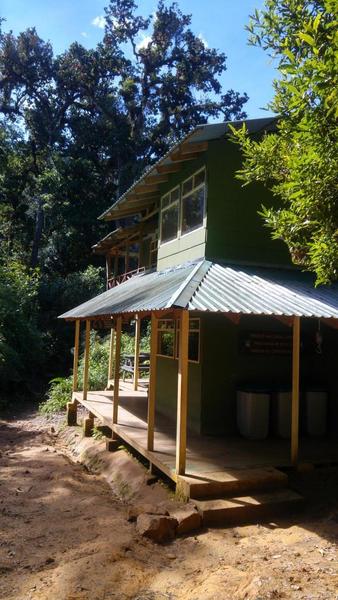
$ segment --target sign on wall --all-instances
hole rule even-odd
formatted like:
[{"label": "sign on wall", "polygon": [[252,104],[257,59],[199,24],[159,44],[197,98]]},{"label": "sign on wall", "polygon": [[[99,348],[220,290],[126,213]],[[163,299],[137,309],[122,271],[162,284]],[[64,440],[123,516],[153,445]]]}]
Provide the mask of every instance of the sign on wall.
[{"label": "sign on wall", "polygon": [[282,355],[291,355],[292,351],[292,333],[276,332],[243,332],[240,339],[240,351],[247,354]]}]

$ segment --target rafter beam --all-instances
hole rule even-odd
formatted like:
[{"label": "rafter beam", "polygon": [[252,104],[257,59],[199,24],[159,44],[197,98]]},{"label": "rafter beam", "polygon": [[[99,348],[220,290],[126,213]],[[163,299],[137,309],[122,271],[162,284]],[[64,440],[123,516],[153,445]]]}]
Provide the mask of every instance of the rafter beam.
[{"label": "rafter beam", "polygon": [[338,329],[338,319],[330,318],[322,318],[321,321],[328,326],[334,329]]},{"label": "rafter beam", "polygon": [[205,152],[208,148],[208,142],[202,142],[198,143],[189,143],[183,144],[180,150],[180,151],[183,155],[187,154]]},{"label": "rafter beam", "polygon": [[123,210],[121,209],[118,213],[117,211],[105,217],[105,220],[109,221],[110,220],[114,220],[126,217],[127,216],[131,216],[140,213],[144,210],[150,207],[154,202],[153,200],[149,200],[147,203],[143,203],[139,205],[136,205],[127,209]]},{"label": "rafter beam", "polygon": [[289,327],[291,327],[293,323],[293,317],[289,316],[279,315],[281,316],[274,315],[274,319],[278,320],[280,322],[285,325]]},{"label": "rafter beam", "polygon": [[157,172],[161,174],[167,174],[174,173],[180,171],[181,167],[177,164],[167,164],[163,165],[158,165],[156,168]]},{"label": "rafter beam", "polygon": [[181,150],[177,152],[172,154],[170,158],[171,158],[172,161],[177,162],[183,162],[196,159],[199,156],[198,153],[190,153],[182,154]]},{"label": "rafter beam", "polygon": [[146,177],[144,180],[144,184],[146,185],[150,185],[160,183],[164,183],[168,181],[168,177],[164,174],[157,174]]},{"label": "rafter beam", "polygon": [[225,317],[233,323],[237,325],[238,325],[240,321],[241,315],[236,313],[232,313],[228,312],[230,313],[223,313]]},{"label": "rafter beam", "polygon": [[140,193],[144,192],[148,194],[149,193],[157,192],[158,190],[158,186],[156,185],[138,184],[135,189],[135,193],[139,195]]}]

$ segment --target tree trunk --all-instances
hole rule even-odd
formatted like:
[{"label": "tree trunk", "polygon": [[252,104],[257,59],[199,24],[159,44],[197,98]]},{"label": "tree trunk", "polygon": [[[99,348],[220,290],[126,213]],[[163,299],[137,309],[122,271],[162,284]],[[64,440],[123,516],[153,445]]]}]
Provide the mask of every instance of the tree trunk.
[{"label": "tree trunk", "polygon": [[41,198],[37,198],[37,207],[35,219],[35,228],[32,248],[31,259],[31,267],[34,268],[37,266],[39,253],[40,243],[42,235],[44,222],[44,216],[43,203]]}]

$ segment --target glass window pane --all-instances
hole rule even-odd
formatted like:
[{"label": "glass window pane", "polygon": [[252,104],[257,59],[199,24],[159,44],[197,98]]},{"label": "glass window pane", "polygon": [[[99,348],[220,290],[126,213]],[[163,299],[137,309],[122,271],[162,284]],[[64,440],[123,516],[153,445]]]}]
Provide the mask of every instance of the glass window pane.
[{"label": "glass window pane", "polygon": [[[200,318],[189,319],[189,330],[188,353],[188,357],[189,361],[199,362],[200,359],[199,354],[200,325]],[[180,329],[180,321],[179,318],[176,322],[176,358],[179,359],[179,351]]]},{"label": "glass window pane", "polygon": [[178,204],[176,204],[161,213],[161,240],[162,242],[171,240],[177,238],[178,226],[179,209]]},{"label": "glass window pane", "polygon": [[174,331],[175,327],[174,320],[172,319],[162,319],[158,321],[158,329],[165,330],[170,330]]},{"label": "glass window pane", "polygon": [[191,178],[184,182],[183,185],[183,195],[187,194],[188,193],[192,190],[193,186],[193,177],[191,177]]},{"label": "glass window pane", "polygon": [[194,181],[194,187],[197,187],[203,183],[204,183],[205,179],[205,170],[201,170],[196,176],[195,174]]},{"label": "glass window pane", "polygon": [[158,354],[165,356],[173,357],[174,355],[174,332],[172,332],[160,331],[158,335]]},{"label": "glass window pane", "polygon": [[205,188],[203,185],[198,191],[194,192],[182,200],[182,233],[190,231],[199,227],[203,225],[204,207],[204,196]]},{"label": "glass window pane", "polygon": [[189,345],[188,356],[190,361],[193,361],[198,362],[199,360],[199,332],[197,331],[193,331],[189,333]]},{"label": "glass window pane", "polygon": [[170,199],[170,195],[168,194],[162,198],[162,208],[164,208],[169,205]]},{"label": "glass window pane", "polygon": [[171,192],[170,197],[170,202],[172,203],[178,200],[179,200],[179,187],[176,188],[176,189]]}]

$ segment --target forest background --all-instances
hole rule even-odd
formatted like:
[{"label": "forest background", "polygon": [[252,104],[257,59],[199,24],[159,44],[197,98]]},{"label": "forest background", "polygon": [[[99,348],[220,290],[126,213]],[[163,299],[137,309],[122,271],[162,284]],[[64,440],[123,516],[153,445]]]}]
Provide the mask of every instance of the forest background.
[{"label": "forest background", "polygon": [[[220,82],[227,66],[226,55],[208,45],[201,35],[191,31],[191,16],[182,13],[178,3],[160,0],[155,11],[148,17],[140,15],[135,0],[110,0],[103,18],[104,38],[92,49],[75,42],[56,56],[50,43],[40,39],[34,27],[16,35],[6,30],[4,18],[0,20],[0,405],[42,394],[49,379],[69,373],[74,331],[56,316],[106,289],[102,262],[92,253],[91,246],[116,226],[96,219],[109,206],[153,163],[196,125],[215,120],[245,119],[246,93],[223,89]],[[232,131],[230,138],[242,148],[243,168],[235,175],[244,185],[258,183],[267,186],[279,201],[277,209],[267,206],[261,209],[262,226],[269,226],[273,238],[282,239],[288,246],[291,260],[301,268],[315,273],[314,285],[330,285],[338,279],[338,17],[336,0],[265,0],[263,10],[255,10],[247,26],[249,44],[263,48],[275,63],[274,97],[268,106],[270,113],[278,114],[277,132],[257,140],[249,137],[244,127]],[[91,386],[102,388],[106,379],[107,343],[97,335],[92,346]],[[55,381],[51,390],[65,399],[70,388],[70,379]],[[130,351],[132,340],[126,335],[123,348]]]},{"label": "forest background", "polygon": [[[112,229],[112,225],[96,219],[147,168],[193,127],[210,119],[229,120],[246,117],[243,107],[248,97],[233,90],[222,91],[219,79],[226,68],[226,56],[210,47],[191,28],[191,16],[183,14],[176,3],[171,4],[160,0],[156,11],[149,17],[140,16],[135,2],[131,0],[111,0],[105,11],[105,33],[102,41],[94,49],[87,49],[76,41],[63,54],[55,55],[51,43],[41,39],[34,27],[16,35],[7,29],[6,21],[1,19],[0,44],[0,405],[41,395],[50,379],[68,372],[72,362],[73,328],[57,319],[59,314],[105,290],[103,261],[92,254],[91,246]],[[148,43],[139,45],[138,40],[146,34]],[[96,346],[98,363],[101,352],[99,342]]]}]

